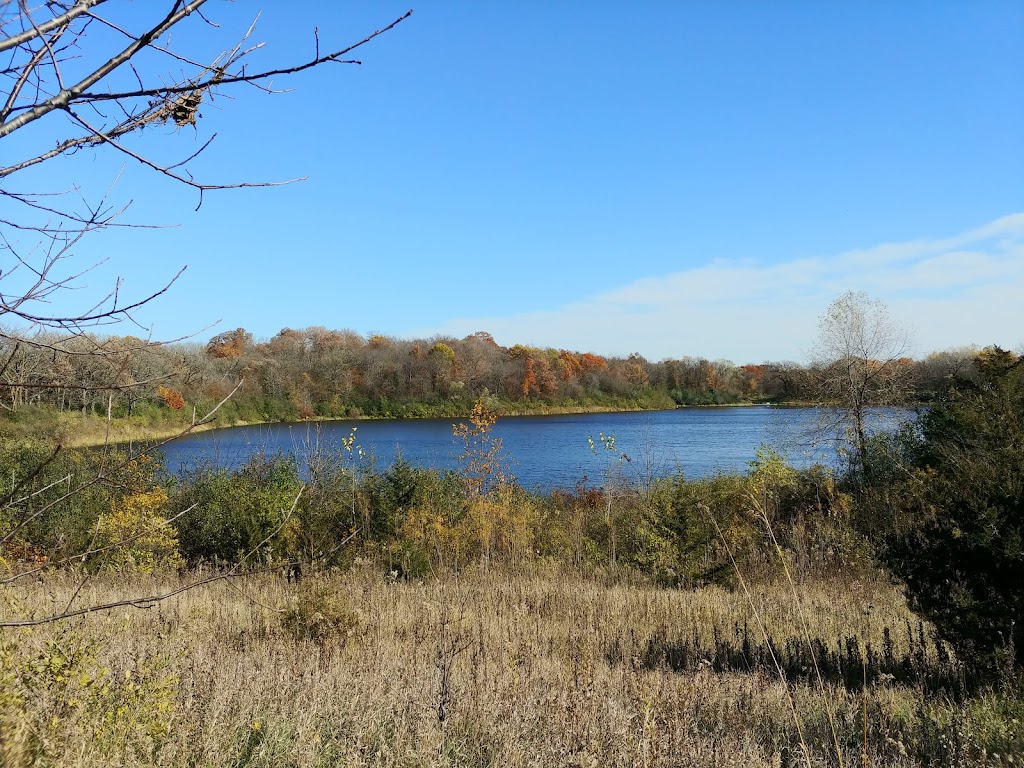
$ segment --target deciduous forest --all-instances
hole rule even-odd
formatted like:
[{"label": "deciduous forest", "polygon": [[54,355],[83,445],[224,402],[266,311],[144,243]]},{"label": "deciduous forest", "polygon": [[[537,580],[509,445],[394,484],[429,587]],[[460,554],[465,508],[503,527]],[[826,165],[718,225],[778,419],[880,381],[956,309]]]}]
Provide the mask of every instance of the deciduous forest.
[{"label": "deciduous forest", "polygon": [[[521,345],[502,347],[485,331],[460,339],[405,340],[317,328],[285,329],[267,341],[256,341],[242,328],[214,335],[207,343],[146,344],[136,337],[63,337],[50,333],[23,337],[12,333],[0,341],[0,352],[6,362],[0,377],[4,411],[26,421],[26,410],[65,413],[123,417],[178,423],[196,409],[201,412],[236,391],[220,412],[219,423],[290,421],[321,418],[468,416],[474,402],[484,396],[495,410],[507,414],[563,410],[672,408],[677,406],[757,403],[827,404],[833,398],[826,385],[835,372],[828,362],[804,365],[788,362],[737,365],[730,361],[687,357],[651,362],[637,353],[625,358]],[[912,405],[924,403],[946,391],[956,376],[970,376],[976,348],[936,352],[919,361],[906,357],[871,362],[884,374],[871,386],[871,405]],[[101,357],[81,354],[96,347],[105,351]]]}]

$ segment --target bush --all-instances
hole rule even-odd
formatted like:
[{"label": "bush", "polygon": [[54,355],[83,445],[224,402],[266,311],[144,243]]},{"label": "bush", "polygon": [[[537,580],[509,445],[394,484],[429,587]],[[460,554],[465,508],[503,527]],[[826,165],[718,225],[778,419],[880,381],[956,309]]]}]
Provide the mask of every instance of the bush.
[{"label": "bush", "polygon": [[218,561],[234,562],[268,540],[281,525],[299,493],[300,481],[294,458],[279,454],[271,457],[256,455],[237,472],[207,467],[185,476],[173,485],[174,508],[182,509],[194,504],[197,509],[175,521],[182,554],[190,561]]},{"label": "bush", "polygon": [[101,643],[84,641],[72,631],[62,631],[43,641],[32,632],[22,633],[15,642],[0,639],[0,734],[0,766],[56,765],[55,759],[68,744],[75,744],[78,764],[114,764],[115,756],[133,753],[142,764],[158,764],[160,753],[174,731],[179,681],[168,669],[173,659],[162,655],[146,655],[133,660],[124,668],[112,668],[101,663]]},{"label": "bush", "polygon": [[29,440],[0,440],[0,498],[9,499],[0,509],[0,538],[18,529],[11,540],[39,550],[52,560],[81,553],[94,547],[93,536],[98,520],[132,494],[151,491],[156,485],[157,462],[147,456],[126,462],[127,455],[115,450],[104,453],[88,450],[55,452],[52,446]]},{"label": "bush", "polygon": [[168,494],[162,489],[158,488],[147,492],[136,493],[114,502],[111,513],[103,516],[98,521],[94,547],[99,550],[95,562],[104,570],[135,570],[151,574],[155,569],[180,568],[185,563],[178,549],[177,536],[173,528],[169,526],[163,514],[168,502]]},{"label": "bush", "polygon": [[360,622],[358,614],[349,607],[343,597],[329,587],[326,583],[307,581],[300,589],[292,604],[281,616],[282,627],[294,640],[307,640],[323,645],[333,642],[343,643],[358,629]]},{"label": "bush", "polygon": [[721,474],[696,481],[686,481],[681,476],[656,484],[650,497],[651,513],[647,527],[658,531],[657,539],[664,543],[658,552],[646,550],[636,564],[649,573],[654,567],[659,581],[689,586],[711,583],[731,584],[736,576],[729,552],[743,569],[748,568],[763,538],[763,528],[752,512],[746,496],[747,479],[737,474]]},{"label": "bush", "polygon": [[905,582],[913,605],[927,616],[981,679],[995,681],[1011,667],[1024,664],[1024,520],[1024,359],[994,347],[980,354],[975,362],[977,381],[962,380],[918,420],[919,433],[907,432],[892,452],[892,462],[902,468],[902,479],[868,489],[864,502],[872,513],[862,522],[886,565]]}]

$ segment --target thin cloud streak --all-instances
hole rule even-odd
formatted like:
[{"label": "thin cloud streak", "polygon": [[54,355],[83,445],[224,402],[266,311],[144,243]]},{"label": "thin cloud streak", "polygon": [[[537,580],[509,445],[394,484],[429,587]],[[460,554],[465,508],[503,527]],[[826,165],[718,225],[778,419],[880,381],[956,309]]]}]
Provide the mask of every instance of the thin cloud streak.
[{"label": "thin cloud streak", "polygon": [[1024,338],[1024,213],[1015,213],[954,237],[886,244],[825,256],[764,265],[754,260],[715,260],[706,265],[654,278],[639,279],[620,288],[548,310],[503,317],[454,318],[441,327],[410,334],[417,336],[440,334],[460,336],[487,329],[502,344],[524,343],[616,355],[638,352],[653,360],[691,355],[744,363],[771,360],[806,360],[820,316],[834,298],[848,289],[861,290],[888,303],[893,315],[910,327],[916,340],[914,352],[920,357],[932,351],[970,344],[1020,347]]}]

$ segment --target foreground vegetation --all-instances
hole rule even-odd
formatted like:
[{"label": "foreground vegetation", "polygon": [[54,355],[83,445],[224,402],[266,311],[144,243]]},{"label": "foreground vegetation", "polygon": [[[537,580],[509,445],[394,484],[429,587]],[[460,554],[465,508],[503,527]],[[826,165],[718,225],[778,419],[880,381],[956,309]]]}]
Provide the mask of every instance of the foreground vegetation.
[{"label": "foreground vegetation", "polygon": [[[457,765],[470,766],[754,766],[805,765],[804,747],[813,765],[1001,765],[1024,748],[1023,702],[1006,691],[959,699],[955,671],[894,587],[881,577],[816,581],[801,587],[797,602],[785,582],[753,584],[750,602],[742,593],[711,586],[689,591],[660,589],[607,571],[588,576],[555,565],[481,572],[411,582],[393,581],[369,563],[289,584],[278,574],[255,575],[140,612],[86,617],[6,636],[2,656],[4,765],[403,766]],[[812,670],[786,669],[785,681],[765,658],[761,623],[776,650],[810,642],[854,666],[848,680],[826,669],[820,684]],[[66,602],[78,583],[52,574],[43,588],[28,585],[10,593],[18,616],[45,612]],[[103,601],[133,593],[136,578],[111,574],[89,582],[87,599]],[[870,644],[885,671],[865,688],[860,682],[869,670],[863,651]],[[176,587],[174,576],[147,584],[154,591]]]},{"label": "foreground vegetation", "polygon": [[545,496],[529,495],[510,477],[483,398],[455,434],[464,444],[461,471],[440,473],[400,462],[382,469],[361,452],[354,432],[337,453],[312,448],[304,457],[258,456],[236,472],[212,466],[168,478],[155,460],[108,449],[72,453],[19,439],[0,441],[2,612],[0,616],[0,740],[6,765],[164,764],[169,765],[1011,765],[1023,758],[1021,673],[1024,663],[1024,358],[993,348],[974,358],[973,371],[902,433],[852,442],[850,468],[838,478],[822,467],[795,471],[766,448],[745,475],[631,480],[613,437],[594,447],[608,462],[601,483]]}]

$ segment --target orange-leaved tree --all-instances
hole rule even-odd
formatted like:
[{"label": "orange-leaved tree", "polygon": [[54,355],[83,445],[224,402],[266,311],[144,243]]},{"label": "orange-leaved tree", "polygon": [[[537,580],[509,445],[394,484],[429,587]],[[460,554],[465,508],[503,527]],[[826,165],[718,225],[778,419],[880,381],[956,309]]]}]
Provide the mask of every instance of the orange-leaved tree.
[{"label": "orange-leaved tree", "polygon": [[180,392],[174,389],[166,387],[162,385],[158,385],[157,390],[158,394],[167,406],[176,411],[182,410],[185,406],[185,402],[184,398]]}]

